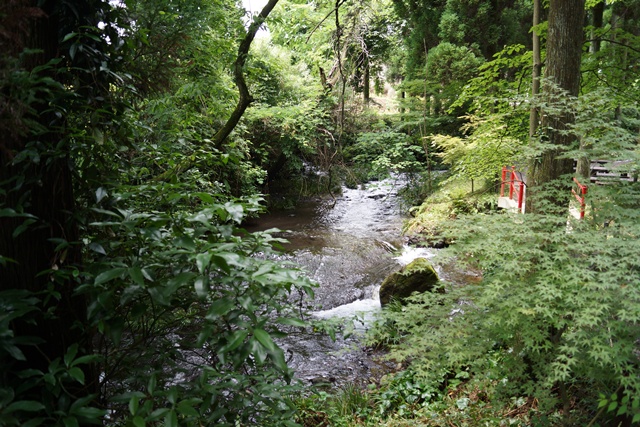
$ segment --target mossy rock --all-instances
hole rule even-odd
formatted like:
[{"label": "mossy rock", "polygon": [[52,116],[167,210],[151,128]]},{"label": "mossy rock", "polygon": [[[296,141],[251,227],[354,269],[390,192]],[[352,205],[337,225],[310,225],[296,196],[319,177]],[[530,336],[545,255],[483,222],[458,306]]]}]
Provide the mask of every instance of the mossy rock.
[{"label": "mossy rock", "polygon": [[379,293],[381,305],[384,306],[394,300],[401,301],[408,297],[415,292],[421,293],[432,291],[442,291],[437,274],[429,261],[425,258],[417,258],[397,272],[391,274],[382,283]]}]

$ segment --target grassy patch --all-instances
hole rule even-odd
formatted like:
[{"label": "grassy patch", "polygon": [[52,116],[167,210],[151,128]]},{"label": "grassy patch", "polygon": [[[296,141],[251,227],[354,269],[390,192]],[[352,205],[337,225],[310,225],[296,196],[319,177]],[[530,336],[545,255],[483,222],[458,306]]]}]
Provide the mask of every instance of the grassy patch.
[{"label": "grassy patch", "polygon": [[408,236],[412,242],[426,246],[435,246],[447,244],[442,234],[442,227],[445,222],[455,219],[458,215],[472,213],[479,213],[495,209],[497,204],[497,196],[490,185],[485,182],[472,182],[468,180],[451,180],[444,177],[436,183],[434,192],[426,198],[420,206],[411,209],[412,217],[405,225],[403,233]]}]

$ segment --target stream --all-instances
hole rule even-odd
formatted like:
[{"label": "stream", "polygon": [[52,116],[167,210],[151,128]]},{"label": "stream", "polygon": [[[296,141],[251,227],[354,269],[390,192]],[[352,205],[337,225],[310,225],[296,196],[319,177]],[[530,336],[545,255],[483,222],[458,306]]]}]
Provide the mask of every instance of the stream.
[{"label": "stream", "polygon": [[[355,323],[357,332],[346,339],[339,336],[335,341],[323,334],[294,333],[278,340],[298,378],[309,383],[325,383],[337,387],[348,383],[363,382],[388,372],[391,366],[377,361],[372,351],[361,346],[359,336],[380,308],[377,292],[381,283],[387,275],[418,257],[432,258],[437,250],[404,247],[401,232],[402,224],[406,217],[399,210],[398,195],[402,182],[393,179],[370,183],[357,189],[343,188],[342,194],[334,199],[318,199],[302,203],[294,210],[275,211],[261,216],[252,226],[246,227],[249,232],[277,228],[283,231],[277,235],[289,241],[281,258],[298,264],[319,284],[314,300],[310,302],[313,317],[336,320],[347,325],[357,314],[363,321]],[[456,281],[465,280],[463,276],[435,265],[439,277]]]}]

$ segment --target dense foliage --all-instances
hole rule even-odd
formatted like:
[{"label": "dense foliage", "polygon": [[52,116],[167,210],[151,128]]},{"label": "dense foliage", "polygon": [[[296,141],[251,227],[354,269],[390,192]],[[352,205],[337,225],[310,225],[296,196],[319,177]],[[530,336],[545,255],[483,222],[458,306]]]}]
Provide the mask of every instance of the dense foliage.
[{"label": "dense foliage", "polygon": [[[638,137],[640,130],[638,71],[640,46],[639,0],[543,2],[542,23],[531,30],[541,37],[545,70],[557,70],[565,53],[583,63],[563,70],[576,87],[568,88],[560,77],[545,73],[540,94],[531,94],[533,47],[529,37],[534,4],[522,0],[319,2],[281,0],[265,23],[269,31],[248,45],[252,18],[236,1],[166,0],[79,0],[74,2],[7,0],[0,3],[0,401],[0,425],[249,425],[402,424],[416,417],[425,425],[479,425],[632,424],[640,422],[638,339],[640,316]],[[462,182],[486,193],[467,200],[465,190],[435,194],[428,204],[450,203],[440,214],[451,221],[437,224],[438,241],[453,243],[443,257],[482,272],[480,283],[414,297],[411,304],[386,308],[372,339],[405,369],[365,388],[355,386],[329,393],[301,391],[276,340],[294,328],[306,328],[305,300],[313,296],[313,284],[296,266],[279,263],[274,255],[281,242],[269,232],[247,233],[242,223],[263,211],[271,193],[283,188],[298,197],[392,174],[405,174],[412,185],[406,192],[417,205],[435,189],[434,168],[448,168],[443,185]],[[527,216],[496,212],[493,194],[505,163],[540,168],[543,186],[530,183]],[[589,187],[586,220],[576,221],[569,215],[572,160],[588,167],[575,173],[587,180],[589,160],[601,160],[614,178]],[[227,138],[216,140],[242,94],[245,79],[251,104]],[[572,40],[584,40],[571,49],[563,46],[557,23],[568,18],[580,18]],[[308,185],[309,171],[317,171],[317,186]],[[413,210],[419,220],[430,208],[425,206]]]},{"label": "dense foliage", "polygon": [[[381,329],[377,339],[402,339],[394,344],[393,357],[409,359],[416,375],[429,383],[440,384],[446,377],[471,378],[469,385],[463,392],[468,399],[474,388],[494,390],[496,402],[509,406],[511,399],[536,397],[536,404],[527,406],[526,416],[534,425],[543,425],[556,408],[561,408],[566,422],[573,425],[586,424],[603,416],[599,408],[609,412],[607,417],[626,416],[634,422],[640,421],[637,374],[638,370],[637,339],[639,297],[638,250],[638,188],[636,183],[613,181],[604,186],[590,186],[588,212],[585,220],[576,220],[566,212],[574,196],[563,191],[564,185],[558,181],[545,190],[554,203],[545,203],[540,214],[527,214],[525,221],[519,214],[458,215],[458,220],[448,226],[448,237],[454,244],[442,255],[459,265],[482,271],[482,281],[479,285],[449,287],[447,294],[425,294],[414,297],[413,303],[398,311],[388,311],[384,325],[393,324],[392,329]],[[593,99],[588,98],[587,114],[578,113],[574,131],[600,135],[597,155],[607,151],[630,161],[623,168],[636,163],[636,128],[626,129],[624,122],[606,118],[606,104],[596,117]],[[555,201],[562,199],[564,207],[559,209]],[[496,415],[488,411],[482,416],[491,417]],[[481,404],[475,396],[473,405]]]}]

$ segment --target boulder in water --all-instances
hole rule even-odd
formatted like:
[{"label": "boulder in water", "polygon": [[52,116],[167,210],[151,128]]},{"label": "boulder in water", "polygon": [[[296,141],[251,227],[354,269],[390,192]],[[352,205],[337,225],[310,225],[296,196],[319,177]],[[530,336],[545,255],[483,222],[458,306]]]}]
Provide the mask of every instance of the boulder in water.
[{"label": "boulder in water", "polygon": [[397,272],[391,274],[382,283],[379,293],[381,305],[384,306],[394,300],[402,301],[416,291],[420,293],[437,290],[440,293],[443,289],[438,285],[439,279],[431,263],[425,258],[417,258]]}]

